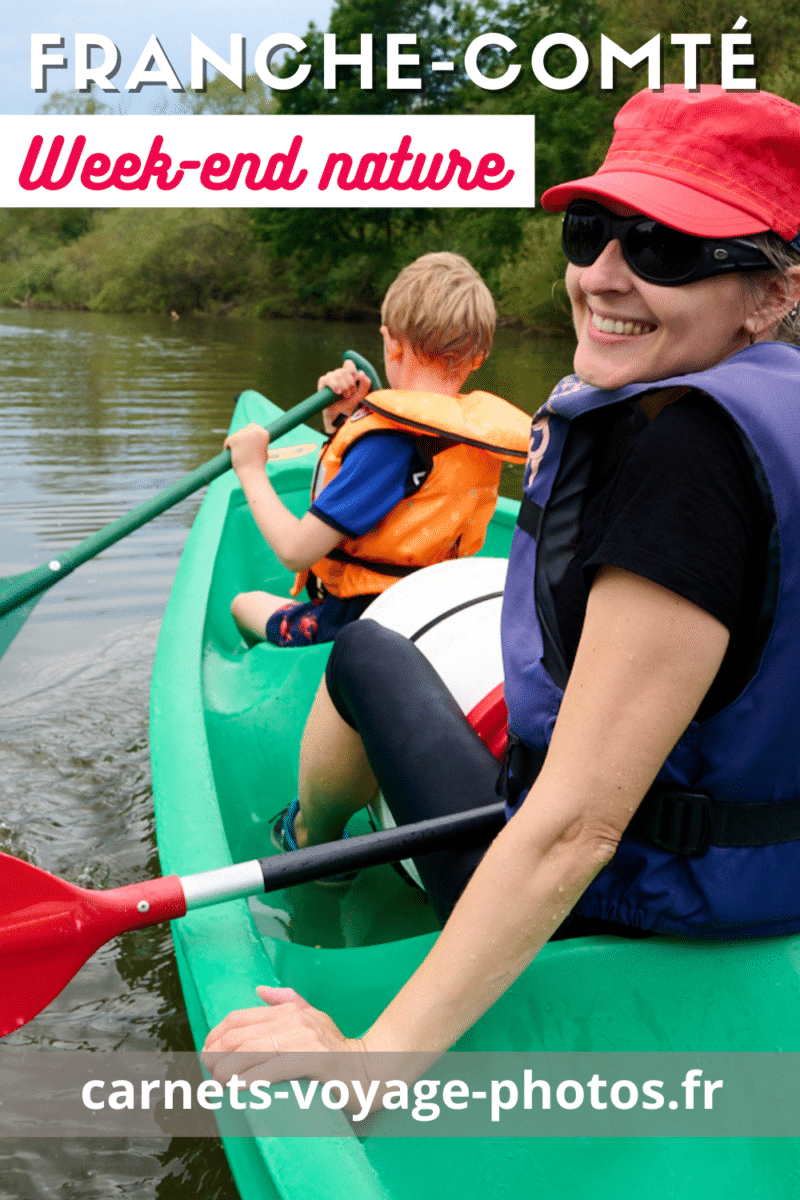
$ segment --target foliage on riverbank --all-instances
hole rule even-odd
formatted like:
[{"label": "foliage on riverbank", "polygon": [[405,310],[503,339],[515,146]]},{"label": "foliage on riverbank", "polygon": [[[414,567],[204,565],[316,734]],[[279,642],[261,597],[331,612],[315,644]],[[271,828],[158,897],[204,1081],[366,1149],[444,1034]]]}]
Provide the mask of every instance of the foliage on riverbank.
[{"label": "foliage on riverbank", "polygon": [[[404,237],[392,246],[385,229],[386,217],[394,216],[393,210],[351,219],[364,236],[360,246],[354,234],[350,253],[326,253],[319,211],[312,214],[316,237],[310,229],[297,252],[275,252],[280,245],[280,213],[274,214],[270,242],[245,209],[7,210],[0,213],[0,305],[113,311],[373,319],[377,317],[380,297],[398,270],[417,255],[435,249],[454,249],[476,263],[495,294],[502,319],[556,332],[568,324],[563,308],[552,303],[551,283],[563,273],[558,247],[558,221],[539,217],[520,222],[519,216],[505,211],[443,215],[434,223],[399,217]],[[504,262],[492,247],[492,222],[521,225],[515,236],[520,250]],[[292,223],[313,223],[303,210],[292,214]]]},{"label": "foliage on riverbank", "polygon": [[37,228],[20,228],[30,210],[8,210],[0,222],[0,300],[6,304],[88,309],[97,311],[216,312],[237,306],[255,310],[269,286],[270,266],[267,249],[255,239],[246,210],[121,209],[92,211],[77,210],[84,219],[73,224],[81,229],[77,236],[47,227],[43,238]]},{"label": "foliage on riverbank", "polygon": [[[568,328],[567,305],[553,282],[564,275],[557,220],[539,212],[503,209],[274,209],[234,210],[115,210],[0,210],[0,304],[82,308],[102,311],[239,312],[251,315],[374,318],[384,291],[400,268],[421,253],[444,248],[460,252],[473,262],[494,292],[502,318],[547,333]],[[730,13],[721,1],[661,0],[644,7],[636,0],[438,0],[336,0],[328,25],[342,50],[357,47],[360,32],[375,33],[375,86],[362,90],[356,68],[341,68],[336,90],[324,89],[318,69],[301,88],[268,94],[260,80],[251,76],[244,94],[218,75],[206,93],[183,100],[187,113],[375,113],[424,112],[536,113],[537,194],[558,181],[591,173],[602,159],[611,136],[613,115],[627,97],[646,83],[646,66],[618,70],[615,88],[603,91],[595,68],[576,89],[561,92],[541,86],[527,65],[513,85],[500,91],[480,90],[460,73],[427,73],[424,91],[386,89],[385,34],[400,29],[416,29],[420,47],[435,45],[438,57],[455,59],[472,38],[490,29],[528,50],[552,32],[570,33],[596,55],[602,32],[630,51],[662,32],[666,80],[683,80],[683,49],[670,46],[667,30],[709,32],[713,39],[698,55],[700,80],[719,80],[719,35],[731,29]],[[800,71],[787,51],[796,22],[796,0],[751,0],[748,11],[761,86],[800,102]],[[78,94],[52,98],[45,107],[49,112],[102,112],[107,105]],[[546,67],[554,76],[570,72],[574,59],[557,47],[547,55]],[[320,62],[323,33],[311,26],[304,37],[311,60]],[[479,62],[486,75],[501,73],[507,65],[488,47]],[[277,72],[293,73],[296,63],[291,59]]]}]

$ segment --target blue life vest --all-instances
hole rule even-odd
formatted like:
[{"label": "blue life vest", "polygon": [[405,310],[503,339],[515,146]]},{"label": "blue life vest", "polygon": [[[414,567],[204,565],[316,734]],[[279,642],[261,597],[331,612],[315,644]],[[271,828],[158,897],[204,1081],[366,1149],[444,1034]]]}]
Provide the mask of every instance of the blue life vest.
[{"label": "blue life vest", "polygon": [[[663,388],[689,385],[712,397],[735,420],[761,486],[774,508],[775,526],[770,543],[764,618],[768,628],[761,657],[747,686],[726,708],[701,722],[693,721],[667,758],[657,779],[704,793],[727,806],[759,802],[769,807],[800,798],[800,348],[770,341],[750,347],[711,369],[658,382],[632,384],[611,392],[590,387],[573,375],[562,380],[533,421],[520,519],[513,541],[503,608],[502,634],[509,727],[533,752],[546,753],[568,675],[559,639],[552,594],[574,552],[591,465],[604,409],[615,419],[612,406]],[[687,857],[658,848],[643,837],[626,833],[613,860],[590,885],[577,906],[583,914],[672,935],[706,938],[740,938],[800,931],[800,840],[762,845],[710,845],[701,853]]]}]

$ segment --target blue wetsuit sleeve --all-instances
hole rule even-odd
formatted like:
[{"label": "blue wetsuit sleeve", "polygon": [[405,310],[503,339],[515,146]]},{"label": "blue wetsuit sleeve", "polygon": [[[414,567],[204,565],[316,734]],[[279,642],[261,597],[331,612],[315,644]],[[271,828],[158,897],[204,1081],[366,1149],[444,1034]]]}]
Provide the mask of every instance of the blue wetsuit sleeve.
[{"label": "blue wetsuit sleeve", "polygon": [[365,436],[352,445],[335,477],[325,485],[312,504],[310,511],[321,520],[348,537],[357,538],[373,528],[409,493],[408,482],[415,455],[415,443],[412,437],[403,433],[377,432]]}]

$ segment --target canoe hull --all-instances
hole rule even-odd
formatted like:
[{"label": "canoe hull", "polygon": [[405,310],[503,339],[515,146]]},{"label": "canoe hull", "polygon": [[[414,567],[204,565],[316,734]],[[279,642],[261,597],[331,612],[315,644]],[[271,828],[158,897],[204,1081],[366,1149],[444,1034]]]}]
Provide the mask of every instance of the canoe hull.
[{"label": "canoe hull", "polygon": [[[238,591],[262,586],[286,594],[289,579],[257,534],[235,477],[229,472],[210,487],[186,546],[163,624],[152,680],[151,737],[158,845],[164,873],[187,874],[270,853],[269,819],[296,794],[297,742],[329,648],[279,649],[263,645],[246,651],[228,611],[231,598]],[[795,1139],[436,1139],[353,1138],[343,1121],[341,1139],[226,1138],[226,1150],[242,1197],[356,1200],[463,1200],[466,1185],[483,1200],[525,1196],[619,1200],[645,1187],[649,1200],[706,1200],[710,1193],[732,1200],[787,1196],[787,1180],[797,1176],[800,1153]],[[551,945],[462,1040],[456,1049],[497,1051],[800,1050],[798,1007],[800,938],[711,945],[660,939],[637,942],[595,937]],[[230,1009],[256,1004],[255,983],[291,985],[355,1036],[369,1024],[421,961],[435,937],[435,922],[423,896],[406,887],[388,867],[363,872],[344,902],[313,886],[193,912],[172,927],[188,1015],[197,1045]],[[298,449],[270,465],[271,476],[283,499],[298,514],[305,511],[318,434],[303,427],[281,441]],[[484,551],[493,556],[506,555],[515,517],[515,505],[502,500]],[[278,411],[254,393],[244,393],[234,427],[254,419],[265,425]]]}]

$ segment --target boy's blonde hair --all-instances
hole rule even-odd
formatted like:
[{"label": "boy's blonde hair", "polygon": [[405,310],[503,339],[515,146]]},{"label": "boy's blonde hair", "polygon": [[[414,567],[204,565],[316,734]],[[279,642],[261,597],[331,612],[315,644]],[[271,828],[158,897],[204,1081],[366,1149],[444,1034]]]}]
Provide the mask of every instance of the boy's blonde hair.
[{"label": "boy's blonde hair", "polygon": [[407,342],[420,359],[427,360],[444,359],[450,371],[471,367],[477,357],[485,358],[491,348],[496,321],[496,310],[491,294],[478,273],[465,258],[451,252],[436,252],[422,256],[403,269],[387,291],[381,310],[381,320],[393,338]]}]

